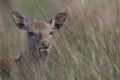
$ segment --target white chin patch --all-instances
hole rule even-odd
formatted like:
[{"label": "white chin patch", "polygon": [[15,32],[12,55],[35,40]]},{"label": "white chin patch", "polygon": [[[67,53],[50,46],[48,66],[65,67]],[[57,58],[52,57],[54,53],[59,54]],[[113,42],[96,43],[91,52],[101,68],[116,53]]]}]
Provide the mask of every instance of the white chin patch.
[{"label": "white chin patch", "polygon": [[40,49],[40,52],[48,52],[50,50],[48,49]]},{"label": "white chin patch", "polygon": [[50,49],[47,49],[47,53],[49,50]]}]

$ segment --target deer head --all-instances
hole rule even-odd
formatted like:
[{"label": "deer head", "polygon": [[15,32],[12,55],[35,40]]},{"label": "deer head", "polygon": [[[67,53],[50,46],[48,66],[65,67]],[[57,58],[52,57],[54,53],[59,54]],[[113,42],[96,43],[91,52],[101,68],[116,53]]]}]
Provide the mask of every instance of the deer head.
[{"label": "deer head", "polygon": [[26,31],[28,42],[28,50],[40,53],[44,52],[48,52],[51,46],[51,40],[53,35],[55,31],[60,29],[64,23],[66,19],[67,15],[67,14],[63,12],[61,13],[59,13],[55,16],[48,22],[41,21],[35,22],[27,22],[27,20],[24,15],[23,15],[18,12],[12,12],[12,17],[15,23],[18,28]]}]

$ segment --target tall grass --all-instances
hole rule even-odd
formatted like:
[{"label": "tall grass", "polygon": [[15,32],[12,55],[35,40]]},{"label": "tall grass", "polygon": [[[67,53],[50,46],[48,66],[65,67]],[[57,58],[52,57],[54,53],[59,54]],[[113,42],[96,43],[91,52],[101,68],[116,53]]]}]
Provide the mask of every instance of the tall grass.
[{"label": "tall grass", "polygon": [[[32,1],[26,0],[11,0],[12,9],[7,13],[9,14],[4,14],[4,16],[0,15],[0,53],[7,54],[13,58],[19,57],[19,56],[24,49],[25,45],[25,40],[24,31],[21,31],[17,29],[11,20],[10,16],[9,15],[10,11],[15,10],[19,10],[20,12],[24,13],[29,20],[39,19],[40,20],[48,20],[54,15],[59,12],[63,12],[64,11],[68,13],[68,18],[64,26],[54,35],[54,39],[52,42],[53,45],[50,53],[51,53],[48,63],[45,77],[46,79],[47,80],[119,80],[120,78],[120,0],[30,0]],[[2,11],[6,10],[6,8],[1,8],[1,12]],[[6,20],[2,18],[7,18],[7,21],[3,21]],[[8,23],[11,25],[3,25],[6,24]]]}]

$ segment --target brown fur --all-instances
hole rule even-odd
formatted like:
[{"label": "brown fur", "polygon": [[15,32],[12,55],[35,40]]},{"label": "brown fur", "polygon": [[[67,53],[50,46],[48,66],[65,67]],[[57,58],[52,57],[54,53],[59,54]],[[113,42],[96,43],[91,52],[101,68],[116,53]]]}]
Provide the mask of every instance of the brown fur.
[{"label": "brown fur", "polygon": [[[48,51],[50,48],[50,47],[44,51],[42,52],[38,52],[40,51],[36,48],[40,47],[43,41],[49,41],[49,43],[52,37],[52,35],[50,35],[50,33],[52,29],[51,25],[49,23],[43,22],[34,22],[27,25],[30,26],[26,29],[27,33],[31,32],[35,33],[34,34],[31,38],[28,33],[27,35],[28,37],[28,41],[27,45],[28,45],[24,53],[17,61],[17,63],[22,75],[28,75],[23,77],[27,80],[40,80],[38,79],[43,78],[44,73],[44,69],[46,65],[48,56],[48,53],[49,55]],[[42,35],[42,37],[39,37],[39,35]]]},{"label": "brown fur", "polygon": [[0,58],[0,77],[4,80],[9,80],[7,79],[14,80],[21,80],[20,77],[17,65],[16,64],[14,61],[15,60],[13,60],[6,55],[1,55]]},{"label": "brown fur", "polygon": [[17,27],[21,29],[26,31],[27,39],[27,45],[24,54],[16,60],[15,59],[16,63],[11,59],[7,56],[6,55],[0,56],[0,77],[4,80],[10,78],[8,79],[15,80],[39,80],[44,79],[44,77],[45,69],[44,69],[46,65],[49,52],[49,51],[51,44],[52,35],[51,32],[55,31],[56,27],[58,27],[60,28],[63,24],[66,18],[66,14],[64,13],[60,13],[55,16],[55,18],[51,19],[50,23],[44,22],[43,21],[39,22],[34,22],[28,23],[25,17],[18,12],[12,12],[12,17]]}]

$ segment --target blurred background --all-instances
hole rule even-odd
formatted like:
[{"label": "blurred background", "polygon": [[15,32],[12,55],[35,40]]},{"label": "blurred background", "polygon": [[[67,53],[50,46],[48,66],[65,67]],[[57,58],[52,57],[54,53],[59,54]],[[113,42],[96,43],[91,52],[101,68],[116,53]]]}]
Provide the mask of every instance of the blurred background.
[{"label": "blurred background", "polygon": [[12,20],[11,16],[11,12],[14,11],[18,11],[23,14],[27,17],[28,21],[40,20],[41,21],[49,21],[51,17],[60,12],[67,12],[68,16],[64,26],[54,35],[52,43],[53,44],[52,48],[50,52],[51,54],[48,61],[46,74],[45,76],[46,80],[119,80],[120,78],[120,0],[0,0],[0,54],[6,54],[10,56],[11,58],[15,59],[19,57],[23,52],[25,48],[25,44],[26,40],[25,32],[17,28]]}]

